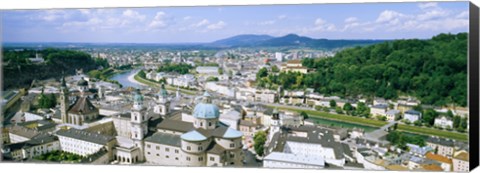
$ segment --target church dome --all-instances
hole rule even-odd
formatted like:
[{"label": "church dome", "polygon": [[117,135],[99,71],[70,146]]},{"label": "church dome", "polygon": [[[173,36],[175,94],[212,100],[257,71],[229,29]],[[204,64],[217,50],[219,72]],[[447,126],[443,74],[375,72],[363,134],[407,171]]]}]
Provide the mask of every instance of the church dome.
[{"label": "church dome", "polygon": [[80,86],[88,86],[88,82],[85,80],[84,80],[83,76],[78,82],[77,85]]},{"label": "church dome", "polygon": [[218,118],[220,114],[219,112],[219,108],[216,105],[212,104],[204,103],[200,103],[196,105],[194,109],[193,115],[195,118],[204,119],[211,119]]},{"label": "church dome", "polygon": [[141,95],[139,90],[137,90],[134,96],[134,100],[135,102],[139,102],[143,101],[143,96]]}]

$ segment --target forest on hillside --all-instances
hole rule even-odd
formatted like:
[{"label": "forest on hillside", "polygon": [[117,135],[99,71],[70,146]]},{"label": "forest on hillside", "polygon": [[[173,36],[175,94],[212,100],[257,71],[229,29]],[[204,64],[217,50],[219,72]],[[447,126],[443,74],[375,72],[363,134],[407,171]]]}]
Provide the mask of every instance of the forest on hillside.
[{"label": "forest on hillside", "polygon": [[339,52],[334,57],[311,59],[303,59],[302,65],[316,70],[308,74],[292,73],[278,73],[270,72],[266,74],[263,70],[257,81],[257,86],[274,89],[280,86],[284,89],[290,90],[312,88],[317,92],[328,95],[336,95],[348,98],[353,98],[361,96],[369,98],[380,97],[387,99],[396,99],[400,96],[414,96],[424,104],[443,106],[453,103],[460,106],[467,106],[467,59],[468,33],[460,33],[456,34],[441,34],[425,40],[416,39],[396,40],[363,47],[348,48]]},{"label": "forest on hillside", "polygon": [[[93,58],[88,54],[80,51],[66,50],[52,49],[48,49],[39,50],[27,49],[24,50],[8,49],[3,50],[3,67],[4,75],[3,80],[4,84],[2,89],[5,90],[5,89],[21,87],[27,87],[31,84],[33,80],[41,80],[51,78],[61,79],[62,73],[66,75],[71,75],[75,74],[75,70],[82,68],[85,73],[100,66],[108,67],[108,62],[103,59]],[[36,53],[45,59],[44,63],[32,63],[28,58],[34,58]]]}]

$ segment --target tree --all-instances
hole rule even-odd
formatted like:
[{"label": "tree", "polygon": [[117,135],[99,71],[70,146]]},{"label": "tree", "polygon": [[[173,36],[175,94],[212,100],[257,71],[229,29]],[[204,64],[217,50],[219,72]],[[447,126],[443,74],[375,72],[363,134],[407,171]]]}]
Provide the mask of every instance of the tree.
[{"label": "tree", "polygon": [[343,112],[341,108],[339,107],[335,107],[335,110],[337,114],[343,114]]},{"label": "tree", "polygon": [[353,106],[348,102],[344,104],[343,109],[344,110],[348,112],[348,111],[352,111],[353,110]]},{"label": "tree", "polygon": [[453,112],[449,109],[447,112],[447,116],[451,118],[455,117],[454,116]]},{"label": "tree", "polygon": [[223,75],[223,68],[219,67],[221,68],[218,68],[218,73],[221,75]]},{"label": "tree", "polygon": [[256,79],[258,80],[264,77],[268,76],[268,70],[264,67],[262,68],[257,72]]},{"label": "tree", "polygon": [[437,118],[439,114],[433,109],[429,108],[430,109],[426,109],[423,111],[422,120],[424,122],[431,126],[435,123],[434,122],[435,118]]},{"label": "tree", "polygon": [[308,119],[309,118],[308,114],[304,111],[303,110],[300,114],[304,119]]},{"label": "tree", "polygon": [[139,77],[146,79],[146,73],[142,70],[141,69],[138,73]]},{"label": "tree", "polygon": [[254,149],[256,153],[260,156],[263,156],[264,152],[264,146],[267,138],[266,136],[266,132],[264,131],[258,131],[254,136]]},{"label": "tree", "polygon": [[271,68],[271,71],[275,73],[279,72],[280,71],[278,67],[275,65],[274,64]]},{"label": "tree", "polygon": [[334,100],[330,100],[330,104],[329,102],[331,108],[335,108],[337,105],[336,101]]}]

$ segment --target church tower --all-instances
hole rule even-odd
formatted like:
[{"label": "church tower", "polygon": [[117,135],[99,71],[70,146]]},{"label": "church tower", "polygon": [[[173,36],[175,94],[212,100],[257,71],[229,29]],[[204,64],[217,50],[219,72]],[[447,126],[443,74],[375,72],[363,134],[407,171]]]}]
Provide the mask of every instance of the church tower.
[{"label": "church tower", "polygon": [[211,130],[216,128],[218,124],[219,120],[220,113],[219,112],[219,108],[214,104],[212,104],[212,100],[211,95],[207,92],[205,92],[202,98],[202,102],[196,105],[193,111],[193,115],[194,119],[193,125],[195,128],[199,128],[207,130]]},{"label": "church tower", "polygon": [[139,161],[143,161],[144,157],[143,155],[144,149],[144,144],[143,140],[145,136],[148,132],[148,117],[147,116],[145,107],[143,105],[143,97],[140,92],[141,91],[137,90],[134,96],[134,102],[131,113],[131,138],[134,142],[136,147],[140,147],[141,154],[139,158]]},{"label": "church tower", "polygon": [[68,89],[66,85],[65,79],[63,76],[62,78],[60,90],[60,105],[61,117],[62,123],[69,123],[68,120],[68,116],[69,98],[69,93]]},{"label": "church tower", "polygon": [[268,141],[272,141],[270,140],[272,139],[274,134],[280,131],[280,123],[279,112],[277,108],[275,108],[272,113],[272,115],[270,129],[268,137]]},{"label": "church tower", "polygon": [[161,114],[159,115],[164,116],[168,114],[170,110],[169,109],[170,105],[170,101],[168,99],[168,94],[165,88],[165,86],[163,83],[158,94],[157,103],[157,104],[154,108],[154,113]]}]

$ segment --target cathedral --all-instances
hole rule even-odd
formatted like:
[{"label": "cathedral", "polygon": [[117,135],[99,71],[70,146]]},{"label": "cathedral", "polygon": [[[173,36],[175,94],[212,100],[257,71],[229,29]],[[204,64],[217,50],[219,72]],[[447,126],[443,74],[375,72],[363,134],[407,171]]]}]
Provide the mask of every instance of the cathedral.
[{"label": "cathedral", "polygon": [[77,82],[77,86],[80,93],[80,95],[76,98],[75,102],[71,105],[69,99],[70,94],[68,89],[66,85],[65,78],[62,78],[62,81],[60,89],[60,105],[61,119],[63,123],[81,126],[87,123],[97,120],[99,113],[99,109],[94,106],[90,101],[88,96],[84,93],[88,91],[88,82],[82,78]]},{"label": "cathedral", "polygon": [[212,103],[211,97],[206,91],[202,98],[202,102],[196,105],[193,111],[193,123],[179,120],[165,119],[156,126],[157,131],[153,134],[145,139],[144,154],[146,163],[153,164],[168,165],[191,166],[239,166],[243,165],[242,139],[243,133],[231,128],[219,121],[220,112],[218,107]]}]

